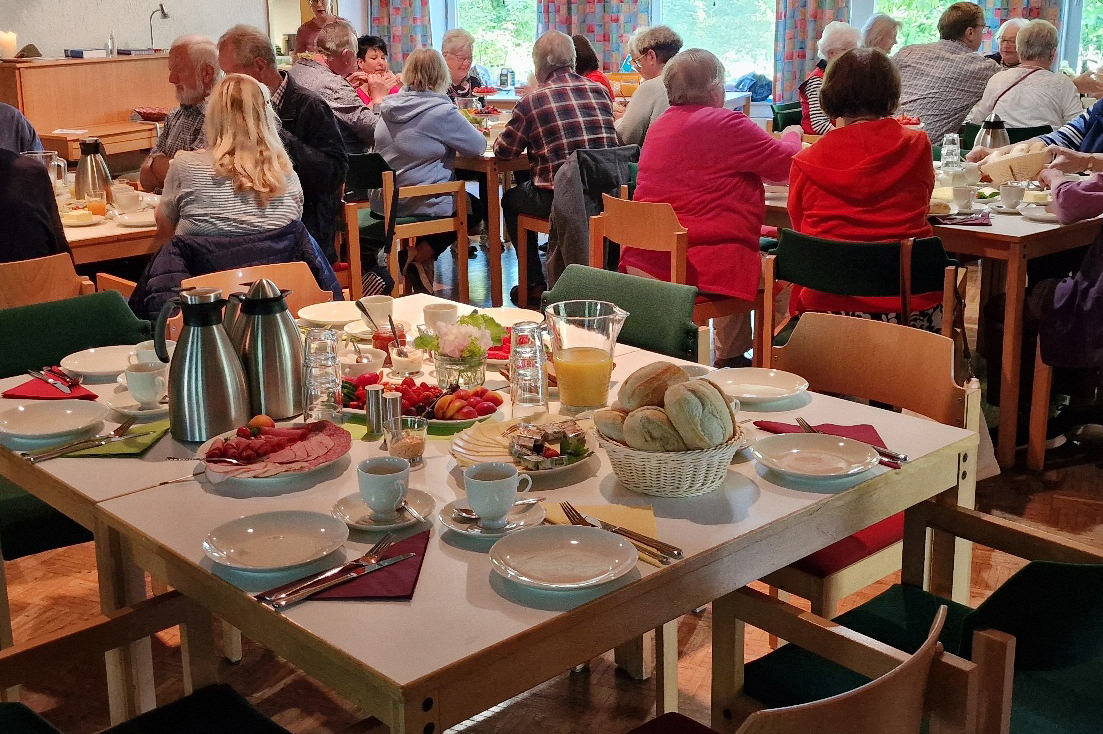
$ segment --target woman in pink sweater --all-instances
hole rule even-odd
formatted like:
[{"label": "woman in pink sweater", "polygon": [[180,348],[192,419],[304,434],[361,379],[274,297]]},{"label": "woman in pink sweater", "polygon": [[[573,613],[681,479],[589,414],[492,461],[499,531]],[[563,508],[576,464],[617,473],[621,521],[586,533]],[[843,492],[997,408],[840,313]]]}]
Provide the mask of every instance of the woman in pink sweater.
[{"label": "woman in pink sweater", "polygon": [[[763,181],[787,182],[792,158],[801,148],[799,126],[787,130],[778,141],[742,113],[724,109],[724,67],[714,55],[702,49],[689,49],[669,60],[662,75],[671,105],[651,126],[641,153],[635,200],[670,203],[689,234],[687,280],[704,294],[754,300],[761,280],[759,237],[765,214]],[[737,357],[750,347],[749,317],[740,316],[717,320],[717,356],[721,361]],[[621,256],[621,269],[631,273],[669,281],[669,256],[626,247]]]}]

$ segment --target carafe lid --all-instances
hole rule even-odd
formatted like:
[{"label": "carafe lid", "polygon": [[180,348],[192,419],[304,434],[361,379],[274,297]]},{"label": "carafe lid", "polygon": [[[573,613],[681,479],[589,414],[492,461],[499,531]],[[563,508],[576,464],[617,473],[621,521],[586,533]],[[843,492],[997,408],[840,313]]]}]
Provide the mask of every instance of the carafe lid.
[{"label": "carafe lid", "polygon": [[272,281],[263,277],[250,285],[246,295],[246,300],[256,300],[281,298],[286,294]]},{"label": "carafe lid", "polygon": [[101,140],[97,137],[90,137],[86,138],[81,138],[79,142],[81,155],[93,155],[101,153]]},{"label": "carafe lid", "polygon": [[983,121],[982,126],[983,129],[1005,129],[1005,124],[998,114],[992,113]]},{"label": "carafe lid", "polygon": [[190,305],[212,303],[219,302],[222,298],[222,292],[220,288],[206,287],[197,287],[184,290],[180,292],[179,297],[181,305]]}]

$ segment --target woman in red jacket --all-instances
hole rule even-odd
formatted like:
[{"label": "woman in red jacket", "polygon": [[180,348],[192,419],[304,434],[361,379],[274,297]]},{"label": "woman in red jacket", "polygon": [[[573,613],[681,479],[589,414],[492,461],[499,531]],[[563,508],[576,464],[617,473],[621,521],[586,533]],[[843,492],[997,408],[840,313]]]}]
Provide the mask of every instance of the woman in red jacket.
[{"label": "woman in red jacket", "polygon": [[[891,117],[900,100],[900,78],[895,66],[879,49],[855,49],[840,55],[827,68],[821,93],[821,106],[836,122],[836,128],[793,158],[788,206],[793,229],[807,235],[842,241],[879,242],[932,236],[927,214],[934,181],[931,146],[925,133],[908,129]],[[790,302],[791,312],[821,311],[859,315],[887,321],[899,321],[900,299],[837,296],[807,289],[794,289]],[[910,324],[936,332],[941,326],[941,292],[917,295]]]}]

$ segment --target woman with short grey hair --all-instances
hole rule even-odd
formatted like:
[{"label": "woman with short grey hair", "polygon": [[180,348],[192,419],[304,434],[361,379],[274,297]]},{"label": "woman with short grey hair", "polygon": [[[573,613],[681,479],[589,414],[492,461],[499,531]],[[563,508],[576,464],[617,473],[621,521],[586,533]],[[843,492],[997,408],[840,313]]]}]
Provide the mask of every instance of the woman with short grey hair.
[{"label": "woman with short grey hair", "polygon": [[856,48],[860,39],[860,32],[850,24],[835,20],[825,27],[817,44],[817,51],[820,60],[810,74],[798,88],[802,111],[801,127],[808,134],[823,135],[833,129],[831,118],[820,108],[820,93],[826,68],[832,60],[846,51]]},{"label": "woman with short grey hair", "polygon": [[1017,51],[1016,42],[1017,34],[1028,24],[1028,20],[1021,18],[1011,18],[1001,24],[994,35],[997,46],[997,50],[993,53],[984,56],[995,61],[1005,68],[1016,68],[1022,61]]},{"label": "woman with short grey hair", "polygon": [[967,120],[977,125],[994,112],[998,114],[1008,128],[1048,127],[1056,130],[1083,111],[1074,82],[1066,76],[1051,70],[1056,57],[1059,42],[1057,30],[1052,24],[1040,19],[1026,22],[1016,35],[1016,49],[1020,62],[1018,66],[998,72],[988,82],[982,97]]},{"label": "woman with short grey hair", "polygon": [[642,144],[648,128],[670,106],[662,79],[665,66],[682,48],[682,38],[668,26],[659,26],[639,28],[629,40],[629,52],[633,66],[640,74],[643,80],[629,100],[623,113],[616,114],[615,124],[619,141],[625,145]]},{"label": "woman with short grey hair", "polygon": [[898,41],[899,30],[902,26],[901,22],[884,13],[876,13],[868,19],[861,32],[861,39],[859,46],[865,48],[875,48],[880,50],[888,56]]},{"label": "woman with short grey hair", "polygon": [[465,97],[474,97],[474,89],[482,86],[482,82],[473,65],[473,50],[476,40],[472,34],[461,28],[454,28],[445,33],[441,42],[441,53],[447,64],[450,74],[450,83],[447,93],[450,98]]}]

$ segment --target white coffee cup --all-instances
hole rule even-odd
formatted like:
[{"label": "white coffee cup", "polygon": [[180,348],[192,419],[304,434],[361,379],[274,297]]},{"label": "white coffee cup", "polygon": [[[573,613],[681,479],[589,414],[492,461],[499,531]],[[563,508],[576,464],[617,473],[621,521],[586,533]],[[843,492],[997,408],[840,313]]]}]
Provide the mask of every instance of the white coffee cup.
[{"label": "white coffee cup", "polygon": [[1022,202],[1025,192],[1025,187],[1020,184],[1004,184],[1000,186],[1000,201],[1001,205],[1007,208],[1015,208]]},{"label": "white coffee cup", "polygon": [[384,456],[363,460],[357,467],[357,475],[359,490],[365,503],[371,511],[373,520],[383,522],[397,520],[397,508],[404,498],[408,486],[410,467],[409,461],[400,457]]},{"label": "white coffee cup", "polygon": [[423,309],[424,325],[435,334],[439,335],[442,326],[449,326],[457,323],[458,319],[458,304],[450,303],[436,303],[427,305]]},{"label": "white coffee cup", "polygon": [[[527,475],[520,475],[515,465],[502,462],[484,462],[464,469],[464,480],[469,506],[480,518],[478,525],[490,529],[500,529],[508,524],[506,517],[517,500],[517,496],[526,492],[531,488],[531,478]],[[524,489],[518,489],[521,482],[525,484]]]},{"label": "white coffee cup", "polygon": [[141,409],[148,410],[158,407],[166,392],[168,373],[168,364],[157,361],[144,361],[129,365],[126,371],[128,390]]},{"label": "white coffee cup", "polygon": [[129,213],[138,211],[141,205],[141,199],[139,194],[136,190],[129,186],[117,186],[112,188],[113,202],[117,211],[121,213]]},{"label": "white coffee cup", "polygon": [[[393,297],[384,295],[372,295],[359,299],[378,327],[382,328],[388,326],[388,318],[392,316],[394,299]],[[372,326],[365,317],[361,316],[362,321],[368,326]]]},{"label": "white coffee cup", "polygon": [[977,190],[977,187],[971,186],[954,186],[952,189],[953,200],[959,211],[968,211],[972,210]]},{"label": "white coffee cup", "polygon": [[[128,355],[128,361],[132,364],[147,362],[160,362],[155,347],[155,340],[148,340],[135,345],[133,352]],[[166,340],[166,349],[171,359],[176,346],[175,340]]]}]

